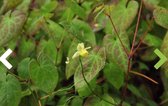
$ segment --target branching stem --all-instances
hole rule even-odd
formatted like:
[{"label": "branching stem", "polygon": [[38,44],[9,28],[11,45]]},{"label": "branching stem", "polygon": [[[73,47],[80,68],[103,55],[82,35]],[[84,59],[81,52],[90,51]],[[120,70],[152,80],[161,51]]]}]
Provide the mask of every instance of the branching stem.
[{"label": "branching stem", "polygon": [[142,8],[142,0],[141,0],[139,12],[138,10],[138,17],[136,26],[134,34],[134,36],[131,49],[128,57],[128,66],[126,74],[125,83],[124,87],[122,91],[122,96],[120,104],[120,106],[122,106],[123,102],[124,102],[127,91],[128,82],[129,76],[129,74],[131,70],[131,62],[133,55],[134,48],[137,35],[140,21],[141,14]]}]

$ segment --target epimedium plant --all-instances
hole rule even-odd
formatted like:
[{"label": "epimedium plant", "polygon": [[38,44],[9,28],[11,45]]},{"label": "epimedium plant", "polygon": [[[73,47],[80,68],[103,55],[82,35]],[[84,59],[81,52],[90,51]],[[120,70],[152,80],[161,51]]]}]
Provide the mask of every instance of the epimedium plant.
[{"label": "epimedium plant", "polygon": [[7,48],[12,48],[13,53],[9,60],[13,66],[12,70],[7,70],[5,66],[0,65],[0,100],[1,106],[86,106],[159,106],[168,106],[168,85],[167,62],[157,71],[154,66],[158,59],[154,52],[156,48],[160,49],[164,55],[168,58],[167,51],[168,53],[167,43],[168,35],[167,31],[168,27],[168,0],[92,0],[9,0],[0,0],[0,41],[1,53],[2,55]]}]

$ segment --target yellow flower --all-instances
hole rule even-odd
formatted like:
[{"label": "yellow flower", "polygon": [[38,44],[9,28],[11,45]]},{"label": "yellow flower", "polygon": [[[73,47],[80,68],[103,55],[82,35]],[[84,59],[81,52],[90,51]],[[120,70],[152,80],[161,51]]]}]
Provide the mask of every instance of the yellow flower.
[{"label": "yellow flower", "polygon": [[77,47],[77,52],[72,56],[72,60],[73,59],[79,56],[85,57],[89,54],[87,50],[91,48],[91,47],[84,48],[86,47],[84,47],[84,43],[79,43]]},{"label": "yellow flower", "polygon": [[67,57],[67,59],[65,63],[68,64],[69,64],[69,57]]}]

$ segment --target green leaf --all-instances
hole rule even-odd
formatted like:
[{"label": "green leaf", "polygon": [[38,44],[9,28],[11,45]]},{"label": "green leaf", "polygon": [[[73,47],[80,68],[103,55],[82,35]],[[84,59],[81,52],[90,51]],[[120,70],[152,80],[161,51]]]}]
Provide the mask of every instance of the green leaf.
[{"label": "green leaf", "polygon": [[39,57],[38,58],[36,62],[36,60],[32,60],[29,67],[30,69],[29,68],[30,74],[30,76],[32,80],[34,85],[41,90],[42,90],[48,93],[53,91],[55,88],[58,82],[58,74],[57,69],[51,60],[46,55],[42,54],[41,53]]},{"label": "green leaf", "polygon": [[30,56],[30,55],[33,51],[35,48],[35,41],[34,41],[30,39],[27,40],[24,36],[21,40],[18,52],[20,58],[21,58],[25,57]]},{"label": "green leaf", "polygon": [[[6,73],[3,72],[3,76],[4,74],[3,78],[0,79],[0,102],[2,106],[18,106],[20,102],[22,94],[21,93],[21,87],[19,81],[13,76],[9,74],[7,76]],[[2,71],[1,69],[0,74]]]},{"label": "green leaf", "polygon": [[[96,47],[93,51],[93,52],[90,53],[88,57],[82,59],[83,71],[85,72],[83,73],[87,81],[88,82],[92,81],[95,78],[105,65],[105,58],[106,60],[105,50],[104,48],[100,48]],[[79,64],[76,68],[75,74],[74,77],[75,88],[77,91],[81,91],[79,90],[86,86],[88,86],[84,80],[83,76],[82,75],[82,68],[80,62]],[[78,59],[77,61],[79,61]]]},{"label": "green leaf", "polygon": [[63,96],[58,100],[57,105],[58,106],[68,106],[67,103],[68,97],[67,96]]},{"label": "green leaf", "polygon": [[29,68],[30,58],[26,58],[24,59],[18,64],[17,71],[19,76],[24,79],[30,79],[29,72]]},{"label": "green leaf", "polygon": [[60,19],[60,21],[67,21],[68,22],[72,21],[73,18],[75,14],[74,13],[71,8],[66,8],[64,12],[63,10],[63,13]]},{"label": "green leaf", "polygon": [[107,81],[111,82],[109,83],[111,84],[117,89],[119,89],[124,83],[124,71],[122,71],[122,69],[115,64],[114,63],[110,63],[106,65],[104,69],[104,73],[105,77],[107,80]]},{"label": "green leaf", "polygon": [[[101,100],[97,97],[90,97],[85,101],[84,106],[116,106],[114,105],[113,105],[109,103],[105,102],[107,101]],[[105,95],[102,95],[102,98],[110,102],[115,104],[115,103],[112,97],[107,94],[103,94]],[[124,104],[124,106],[125,106],[125,105]]]},{"label": "green leaf", "polygon": [[[54,63],[58,64],[60,64],[62,59],[62,53],[61,48],[58,52],[56,46],[54,42],[54,40],[50,39],[48,41],[44,40],[41,40],[39,45],[38,48],[38,53],[40,54],[42,52],[50,58]],[[57,63],[56,62],[57,60]]]},{"label": "green leaf", "polygon": [[41,9],[44,13],[48,13],[54,11],[56,9],[57,5],[57,1],[53,1],[49,2],[46,2],[41,8]]},{"label": "green leaf", "polygon": [[2,64],[0,64],[0,85],[1,83],[1,82],[5,80],[6,78],[6,71],[7,70],[3,69]]},{"label": "green leaf", "polygon": [[88,82],[90,86],[90,89],[88,86],[85,81],[86,86],[85,84],[83,87],[77,89],[77,93],[78,92],[80,97],[87,97],[93,93],[91,90],[93,90],[94,91],[96,87],[96,78],[94,78],[94,79],[89,82]]},{"label": "green leaf", "polygon": [[63,53],[67,54],[68,50],[69,47],[71,42],[70,37],[68,31],[65,31],[67,30],[62,27],[62,26],[55,22],[51,20],[47,20],[47,27],[46,25],[47,29],[46,27],[45,30],[48,34],[49,36],[49,38],[53,40],[57,48],[58,50],[59,48],[59,52],[65,52]]},{"label": "green leaf", "polygon": [[51,14],[47,14],[47,16],[46,16],[41,15],[40,11],[38,10],[34,11],[31,12],[29,17],[26,23],[26,28],[27,32],[25,32],[29,35],[33,35],[36,34],[37,31],[44,26],[45,22],[45,18],[44,20],[45,17],[48,18],[46,19],[51,18]]},{"label": "green leaf", "polygon": [[21,1],[23,2],[18,6],[17,7],[18,10],[20,10],[28,15],[29,5],[30,7],[31,0],[23,0],[25,1]]},{"label": "green leaf", "polygon": [[[122,70],[126,72],[127,68],[128,60],[128,58],[117,36],[118,35],[112,34],[114,35],[106,35],[104,38],[103,42],[106,49],[107,57],[108,61],[112,63],[115,63],[117,66],[122,68]],[[121,40],[123,43],[123,44],[127,50],[127,53],[130,49],[128,36],[124,33],[122,33],[118,36],[120,36]]]},{"label": "green leaf", "polygon": [[9,11],[8,14],[7,12],[1,21],[0,24],[0,46],[2,46],[15,37],[18,36],[22,29],[25,21],[26,19],[26,15],[20,11],[19,10],[15,10],[14,12]]},{"label": "green leaf", "polygon": [[147,34],[146,37],[145,37],[143,42],[149,46],[155,47],[159,48],[160,47],[162,42],[161,38],[158,37],[151,34]]},{"label": "green leaf", "polygon": [[85,102],[84,105],[85,106],[98,106],[101,105],[97,103],[100,103],[100,99],[99,98],[94,96],[95,97],[88,97]]},{"label": "green leaf", "polygon": [[69,6],[71,10],[77,15],[81,18],[84,19],[86,18],[86,13],[84,9],[85,8],[83,8],[77,4],[77,2],[69,0],[66,0],[66,4],[68,5],[68,8]]},{"label": "green leaf", "polygon": [[167,29],[168,29],[168,19],[167,21],[168,17],[168,10],[162,7],[157,7],[154,11],[153,13],[154,17],[155,20],[157,24]]},{"label": "green leaf", "polygon": [[80,64],[78,59],[77,58],[73,59],[72,58],[72,57],[76,51],[76,50],[78,43],[81,43],[77,40],[73,40],[73,41],[70,46],[69,49],[70,47],[68,54],[67,58],[68,56],[70,59],[69,65],[68,63],[66,66],[66,78],[68,79],[74,74],[76,70],[76,66],[78,66]]},{"label": "green leaf", "polygon": [[63,39],[67,34],[68,36],[68,34],[65,30],[65,29],[55,22],[51,20],[46,21],[48,22],[48,27],[49,31],[48,29],[49,37],[52,39],[54,39],[54,41],[57,47],[60,46],[61,43]]},{"label": "green leaf", "polygon": [[129,84],[131,85],[128,85],[128,89],[135,95],[138,97],[143,97],[140,92],[139,89],[138,89],[133,85]]},{"label": "green leaf", "polygon": [[[138,8],[138,4],[137,2],[132,0],[131,1],[130,0],[128,5],[126,8],[126,2],[128,1],[124,0],[121,0],[112,10],[111,12],[109,9],[109,7],[107,7],[107,11],[110,11],[110,14],[115,26],[119,33],[120,32],[125,31],[132,23],[134,20],[137,14]],[[114,31],[112,26],[110,22],[110,19],[109,21],[108,19],[107,24],[105,28],[105,30],[107,34],[111,34]]]},{"label": "green leaf", "polygon": [[[115,104],[115,103],[112,97],[107,94],[105,94],[101,97],[104,99],[110,102]],[[114,106],[112,104],[105,102],[107,101],[101,100],[101,103],[100,101],[101,106]]]},{"label": "green leaf", "polygon": [[96,43],[95,35],[93,31],[89,25],[83,21],[75,19],[71,22],[71,25],[70,30],[73,35],[74,36],[80,40],[81,41],[85,43],[85,42],[91,44],[91,45],[95,45]]},{"label": "green leaf", "polygon": [[45,29],[46,21],[52,17],[53,15],[53,13],[51,13],[56,7],[57,6],[57,2],[55,1],[51,1],[53,2],[49,2],[42,6],[41,9],[36,9],[32,11],[31,12],[27,22],[26,27],[28,35],[32,35],[37,33],[38,30],[42,28]]},{"label": "green leaf", "polygon": [[76,97],[71,101],[71,105],[69,106],[82,106],[83,102],[82,98],[78,97]]}]

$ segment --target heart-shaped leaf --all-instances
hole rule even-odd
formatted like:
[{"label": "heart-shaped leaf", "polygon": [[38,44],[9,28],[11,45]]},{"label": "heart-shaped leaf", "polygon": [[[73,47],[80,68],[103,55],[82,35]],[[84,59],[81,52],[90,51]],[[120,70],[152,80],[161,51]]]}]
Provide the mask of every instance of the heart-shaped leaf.
[{"label": "heart-shaped leaf", "polygon": [[83,21],[75,19],[75,20],[72,21],[71,25],[70,30],[74,37],[75,36],[80,40],[85,43],[85,42],[91,44],[91,45],[95,45],[96,44],[95,33],[94,35],[93,31],[89,25]]},{"label": "heart-shaped leaf", "polygon": [[14,12],[9,11],[8,14],[7,12],[1,21],[0,24],[0,46],[2,46],[12,39],[13,38],[20,34],[22,28],[23,28],[24,23],[26,19],[26,15],[20,11],[19,10],[15,10]]},{"label": "heart-shaped leaf", "polygon": [[13,76],[9,74],[7,76],[6,72],[1,69],[0,70],[0,74],[4,76],[0,78],[0,100],[1,106],[18,106],[20,102],[22,94],[21,93],[21,87],[19,81]]},{"label": "heart-shaped leaf", "polygon": [[[119,66],[117,67],[121,67],[123,71],[126,71],[127,69],[128,59],[127,55],[124,50],[121,44],[119,39],[118,38],[115,34],[111,35],[106,35],[103,42],[104,42],[104,45],[106,49],[107,57],[108,61],[112,62],[110,63],[115,63],[115,64]],[[127,52],[130,50],[130,46],[129,42],[128,37],[125,33],[121,33],[120,36],[121,40],[123,43],[123,44],[127,50]]]},{"label": "heart-shaped leaf", "polygon": [[62,51],[61,50],[57,51],[57,50],[54,40],[49,39],[48,41],[44,40],[41,40],[39,45],[38,48],[39,46],[38,51],[39,55],[41,52],[45,53],[45,55],[46,55],[56,64],[60,64],[62,59]]},{"label": "heart-shaped leaf", "polygon": [[[125,31],[132,23],[133,22],[135,17],[136,17],[138,9],[138,3],[135,1],[131,0],[126,8],[126,4],[127,6],[126,2],[128,1],[124,0],[120,0],[122,1],[119,1],[118,5],[114,7],[110,13],[112,19],[116,28],[118,31],[119,32]],[[110,22],[110,21],[109,19],[105,28],[105,29],[108,34],[111,34],[113,32],[113,28]],[[108,7],[107,9],[109,9]]]},{"label": "heart-shaped leaf", "polygon": [[30,73],[30,77],[32,80],[34,85],[39,89],[44,91],[48,93],[53,91],[56,86],[58,82],[58,74],[57,69],[51,60],[46,55],[42,54],[41,54],[40,55],[37,60],[36,62],[36,60],[32,60],[30,64],[30,70],[29,68]]},{"label": "heart-shaped leaf", "polygon": [[[100,48],[96,47],[93,51],[94,52],[90,53],[88,57],[82,59],[83,71],[85,72],[83,73],[87,81],[88,82],[89,82],[95,78],[96,76],[102,69],[105,65],[106,56],[105,52],[105,48]],[[75,74],[74,77],[75,89],[78,91],[84,87],[88,86],[84,79],[82,75],[82,68],[80,62],[79,64],[76,68]]]}]

